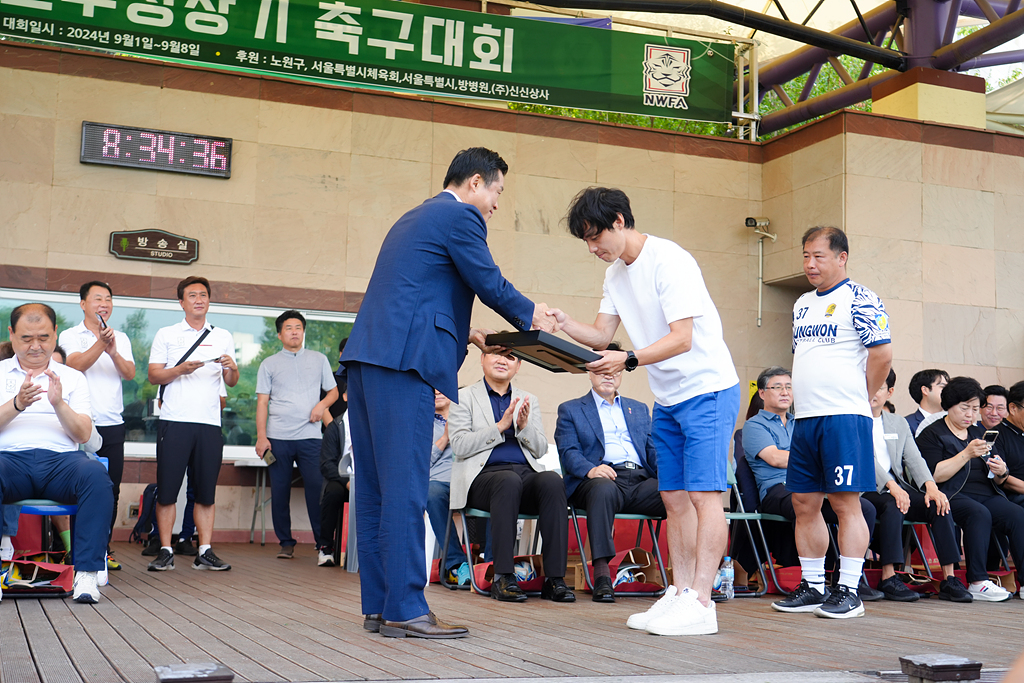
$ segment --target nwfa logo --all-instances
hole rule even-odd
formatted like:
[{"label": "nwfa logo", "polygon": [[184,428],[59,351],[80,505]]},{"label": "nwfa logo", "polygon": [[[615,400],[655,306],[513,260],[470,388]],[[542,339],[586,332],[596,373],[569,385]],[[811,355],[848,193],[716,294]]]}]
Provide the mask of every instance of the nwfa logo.
[{"label": "nwfa logo", "polygon": [[645,49],[645,59],[643,65],[643,105],[675,109],[688,109],[685,97],[689,96],[689,84],[691,69],[691,50],[686,48],[646,44]]}]

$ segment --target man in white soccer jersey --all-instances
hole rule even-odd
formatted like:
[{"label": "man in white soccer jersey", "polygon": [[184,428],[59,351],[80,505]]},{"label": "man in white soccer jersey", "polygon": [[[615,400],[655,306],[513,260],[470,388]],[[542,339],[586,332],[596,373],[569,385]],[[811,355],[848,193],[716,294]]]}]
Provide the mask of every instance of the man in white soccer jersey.
[{"label": "man in white soccer jersey", "polygon": [[[802,569],[802,581],[792,595],[771,605],[779,612],[812,612],[820,617],[841,619],[862,616],[865,612],[857,588],[870,538],[859,501],[860,492],[875,490],[870,397],[885,383],[892,361],[891,339],[886,312],[880,299],[868,289],[849,280],[845,271],[849,250],[847,236],[836,227],[814,227],[803,235],[803,269],[814,290],[799,297],[794,307],[793,338],[793,389],[796,418],[786,478],[796,515],[796,542]],[[838,586],[826,589],[824,564],[829,538],[820,510],[826,493],[839,521],[840,575]]]},{"label": "man in white soccer jersey", "polygon": [[739,411],[740,391],[731,355],[724,341],[721,321],[694,257],[673,242],[636,231],[628,197],[619,189],[589,188],[579,193],[570,204],[567,220],[570,233],[586,242],[592,254],[611,264],[606,271],[603,300],[593,325],[577,322],[560,310],[550,310],[562,330],[579,342],[596,349],[606,349],[622,321],[636,351],[603,351],[603,358],[586,366],[596,374],[613,374],[645,365],[655,401],[651,427],[658,458],[659,489],[667,512],[669,546],[674,568],[674,584],[647,612],[631,615],[626,626],[657,635],[709,635],[718,631],[715,606],[711,599],[712,583],[728,539],[720,492],[727,488],[728,449]]}]

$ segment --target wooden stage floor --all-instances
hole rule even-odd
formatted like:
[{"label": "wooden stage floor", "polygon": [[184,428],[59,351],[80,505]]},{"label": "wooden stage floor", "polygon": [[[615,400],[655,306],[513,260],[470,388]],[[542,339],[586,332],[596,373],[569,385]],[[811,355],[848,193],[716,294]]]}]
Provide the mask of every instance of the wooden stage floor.
[{"label": "wooden stage floor", "polygon": [[507,604],[433,585],[426,590],[432,607],[443,619],[471,627],[471,637],[455,640],[386,639],[361,629],[358,578],[341,570],[316,567],[312,546],[299,546],[294,561],[275,560],[277,545],[221,545],[216,551],[235,567],[227,573],[191,571],[189,558],[180,558],[176,572],[148,573],[138,545],[114,544],[124,570],[114,573],[99,605],[80,605],[68,600],[5,599],[0,604],[0,683],[146,682],[155,680],[153,666],[186,662],[221,662],[244,681],[410,680],[476,678],[652,677],[733,674],[727,680],[846,680],[839,672],[898,671],[900,655],[941,652],[979,659],[986,668],[1008,668],[1024,647],[1024,602],[1016,599],[1000,604],[956,605],[933,599],[906,605],[888,602],[869,603],[867,617],[849,621],[828,621],[808,615],[784,615],[770,610],[768,598],[736,600],[718,607],[720,632],[714,637],[662,638],[628,630],[623,624],[630,613],[646,609],[653,599],[621,599],[614,605],[597,605],[581,592],[577,604],[561,605],[534,598],[523,604]]}]

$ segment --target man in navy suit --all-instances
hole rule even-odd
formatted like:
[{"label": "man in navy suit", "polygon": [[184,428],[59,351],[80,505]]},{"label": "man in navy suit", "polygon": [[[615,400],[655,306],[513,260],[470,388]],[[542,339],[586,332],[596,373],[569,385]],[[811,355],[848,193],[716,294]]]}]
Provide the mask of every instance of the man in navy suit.
[{"label": "man in navy suit", "polygon": [[587,525],[593,559],[594,575],[593,602],[615,602],[608,561],[616,554],[612,535],[615,513],[626,513],[665,517],[666,511],[658,490],[656,452],[651,433],[651,418],[646,404],[618,395],[622,372],[608,374],[588,372],[593,389],[580,398],[559,405],[555,439],[562,467],[567,499],[573,506],[587,510]]},{"label": "man in navy suit", "polygon": [[467,628],[445,624],[430,612],[423,593],[426,582],[424,514],[427,500],[435,389],[457,402],[457,372],[465,357],[469,340],[483,349],[486,330],[469,329],[475,296],[521,331],[536,327],[556,332],[555,318],[546,315],[547,304],[530,302],[503,277],[488,248],[486,222],[496,210],[508,167],[498,154],[480,147],[459,151],[449,167],[441,193],[403,215],[390,230],[383,243],[349,340],[341,357],[348,376],[350,423],[354,460],[357,533],[364,628],[392,637],[456,638],[468,634]]}]

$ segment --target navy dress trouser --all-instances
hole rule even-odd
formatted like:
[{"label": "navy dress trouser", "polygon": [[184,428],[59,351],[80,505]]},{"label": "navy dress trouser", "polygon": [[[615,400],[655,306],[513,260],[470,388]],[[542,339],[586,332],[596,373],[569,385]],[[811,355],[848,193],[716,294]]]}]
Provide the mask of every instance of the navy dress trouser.
[{"label": "navy dress trouser", "polygon": [[353,448],[357,537],[363,614],[381,614],[387,621],[404,621],[427,614],[429,610],[423,591],[427,581],[425,551],[425,523],[434,414],[434,390],[414,371],[398,371],[365,363],[347,362],[350,427]]},{"label": "navy dress trouser", "polygon": [[294,546],[297,542],[291,534],[291,517],[290,512],[293,463],[297,463],[299,472],[303,480],[305,501],[315,543],[318,548],[325,542],[321,536],[320,498],[323,485],[322,475],[319,469],[321,438],[287,440],[270,438],[271,449],[276,459],[274,463],[268,466],[271,489],[272,517],[274,529],[279,542],[283,546]]},{"label": "navy dress trouser", "polygon": [[106,549],[110,531],[110,511],[113,505],[113,485],[103,465],[80,451],[60,453],[39,449],[0,452],[0,505],[5,499],[11,502],[32,498],[44,498],[78,506],[73,542],[76,570],[89,572],[102,570],[106,565]]}]

